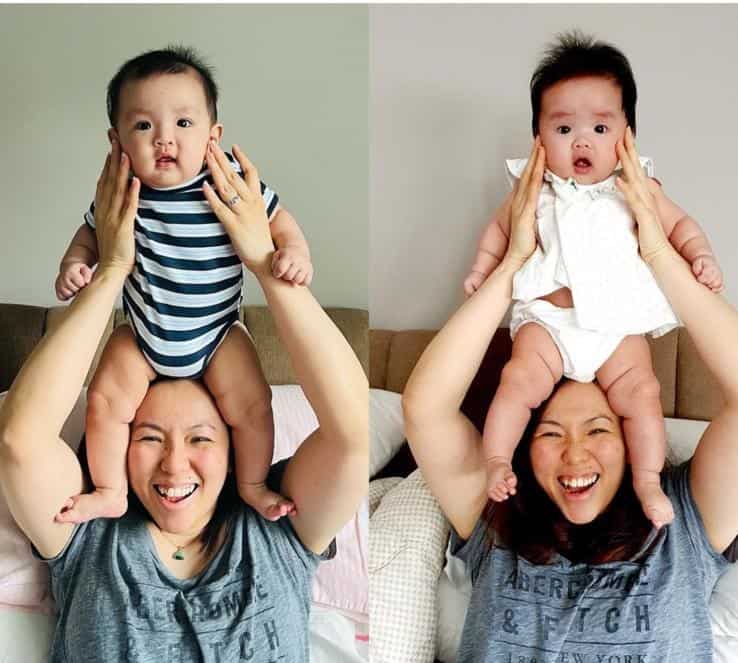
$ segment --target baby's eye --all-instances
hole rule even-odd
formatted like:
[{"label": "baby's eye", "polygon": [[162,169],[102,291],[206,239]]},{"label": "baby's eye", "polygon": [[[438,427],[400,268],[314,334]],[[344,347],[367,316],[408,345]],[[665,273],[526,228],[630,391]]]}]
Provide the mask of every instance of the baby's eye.
[{"label": "baby's eye", "polygon": [[557,127],[556,132],[560,134],[568,134],[571,130],[572,129],[568,126],[564,125]]},{"label": "baby's eye", "polygon": [[178,126],[182,128],[187,128],[193,126],[193,122],[190,120],[185,118],[181,118],[183,119],[178,120],[177,125]]},{"label": "baby's eye", "polygon": [[607,133],[608,129],[607,125],[599,124],[594,127],[594,130],[596,133],[603,134]]},{"label": "baby's eye", "polygon": [[138,121],[133,127],[137,130],[143,131],[147,130],[151,128],[151,123],[147,121]]}]

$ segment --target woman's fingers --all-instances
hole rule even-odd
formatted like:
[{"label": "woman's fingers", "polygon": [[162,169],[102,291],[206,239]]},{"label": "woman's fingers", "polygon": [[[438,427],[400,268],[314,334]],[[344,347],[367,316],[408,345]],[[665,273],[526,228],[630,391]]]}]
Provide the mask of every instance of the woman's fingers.
[{"label": "woman's fingers", "polygon": [[203,192],[213,211],[221,221],[230,220],[234,217],[233,213],[229,207],[225,205],[218,194],[208,182],[204,180],[203,185]]},{"label": "woman's fingers", "polygon": [[233,146],[233,151],[244,173],[244,179],[251,192],[256,195],[261,195],[259,175],[255,166],[250,161],[246,155],[237,144]]},{"label": "woman's fingers", "polygon": [[235,172],[220,146],[214,141],[210,141],[208,148],[208,164],[217,190],[220,195],[226,202],[237,195],[243,198],[249,197],[249,192],[242,177],[236,172]]}]

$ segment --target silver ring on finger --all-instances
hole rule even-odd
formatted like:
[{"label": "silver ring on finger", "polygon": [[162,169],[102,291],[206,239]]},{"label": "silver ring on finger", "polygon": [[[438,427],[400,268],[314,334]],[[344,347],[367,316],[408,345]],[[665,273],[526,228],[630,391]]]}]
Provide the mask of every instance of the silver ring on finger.
[{"label": "silver ring on finger", "polygon": [[241,200],[241,197],[237,194],[236,193],[233,197],[226,201],[227,205],[232,208],[237,202]]}]

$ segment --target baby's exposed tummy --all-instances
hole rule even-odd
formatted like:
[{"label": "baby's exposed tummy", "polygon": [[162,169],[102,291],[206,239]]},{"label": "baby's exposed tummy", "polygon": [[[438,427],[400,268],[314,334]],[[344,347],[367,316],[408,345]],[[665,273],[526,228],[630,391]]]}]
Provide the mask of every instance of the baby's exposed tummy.
[{"label": "baby's exposed tummy", "polygon": [[562,308],[573,308],[573,300],[571,290],[566,286],[539,298],[550,303],[555,306]]}]

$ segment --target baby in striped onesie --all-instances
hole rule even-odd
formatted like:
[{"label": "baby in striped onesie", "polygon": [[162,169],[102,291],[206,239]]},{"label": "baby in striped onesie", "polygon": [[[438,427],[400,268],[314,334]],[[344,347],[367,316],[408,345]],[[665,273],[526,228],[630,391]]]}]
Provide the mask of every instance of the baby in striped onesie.
[{"label": "baby in striped onesie", "polygon": [[[239,496],[266,518],[275,520],[293,511],[293,503],[266,488],[265,481],[272,459],[274,430],[270,391],[248,332],[239,322],[243,269],[226,233],[203,195],[203,182],[214,183],[204,161],[208,142],[221,139],[223,126],[217,122],[217,88],[208,67],[190,49],[172,48],[144,53],[124,64],[108,86],[109,138],[119,142],[141,184],[135,227],[136,256],[134,268],[123,289],[123,305],[128,324],[117,327],[107,344],[89,389],[86,431],[88,462],[95,491],[71,498],[57,520],[78,523],[97,517],[117,517],[127,510],[126,456],[129,443],[165,443],[165,432],[144,424],[130,426],[152,380],[159,377],[203,379],[232,433]],[[279,205],[278,195],[262,183],[261,188],[276,250],[272,265],[273,275],[299,286],[308,286],[313,275],[308,244],[293,217]],[[56,285],[57,296],[64,301],[88,284],[98,257],[93,203],[63,257]],[[162,466],[151,489],[166,506],[197,498],[203,482],[194,463],[183,472]],[[187,445],[207,443],[208,429],[201,427],[183,430]],[[241,173],[240,165],[229,156],[232,168]]]}]

